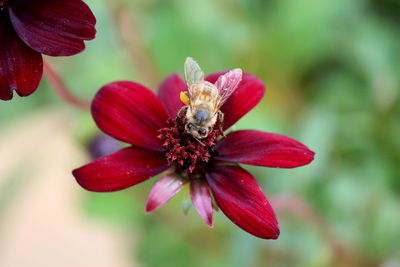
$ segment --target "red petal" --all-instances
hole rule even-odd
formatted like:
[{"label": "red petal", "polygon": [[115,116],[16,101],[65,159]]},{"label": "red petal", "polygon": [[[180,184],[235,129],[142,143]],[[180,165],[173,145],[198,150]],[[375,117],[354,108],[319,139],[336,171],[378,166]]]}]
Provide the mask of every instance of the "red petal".
[{"label": "red petal", "polygon": [[21,96],[28,96],[36,90],[39,84],[43,71],[43,64],[41,55],[30,48],[21,41],[14,31],[7,17],[0,14],[0,38],[1,42],[0,55],[0,100],[8,100],[12,99],[14,90]]},{"label": "red petal", "polygon": [[[221,110],[224,114],[224,131],[230,127],[235,123],[258,104],[264,95],[265,91],[265,87],[262,81],[248,73],[244,72],[242,79],[234,93],[230,96],[226,103],[221,107]],[[215,83],[220,75],[221,75],[227,72],[221,72],[212,74],[206,77],[206,80]]]},{"label": "red petal", "polygon": [[76,54],[84,50],[85,46],[83,41],[94,39],[96,31],[94,27],[96,20],[93,14],[87,5],[80,0],[56,1],[58,0],[17,0],[12,2],[9,9],[10,17],[16,31],[20,37],[27,44],[36,51],[51,56],[68,56]]},{"label": "red petal", "polygon": [[171,118],[175,118],[180,108],[184,106],[180,99],[180,92],[187,91],[187,86],[185,82],[180,78],[178,74],[175,73],[165,79],[162,83],[159,88],[158,95],[165,107],[170,117]]},{"label": "red petal", "polygon": [[161,128],[165,127],[168,116],[162,104],[155,94],[145,87],[137,83],[126,81],[121,81],[108,84],[101,88],[95,97],[92,104],[92,114],[98,126],[101,130],[117,139],[134,145],[140,147],[147,148],[151,150],[162,151],[161,142],[157,137],[157,131]]},{"label": "red petal", "polygon": [[155,183],[148,197],[146,205],[146,213],[149,213],[158,208],[162,206],[168,201],[177,193],[179,192],[186,182],[179,178],[174,175],[166,175]]},{"label": "red petal", "polygon": [[315,153],[310,150],[303,144],[293,139],[283,135],[252,130],[240,130],[229,134],[217,144],[216,149],[218,153],[217,159],[225,161],[261,166],[283,168],[292,168],[302,166],[310,163],[314,158]]},{"label": "red petal", "polygon": [[219,207],[228,218],[242,229],[258,237],[266,239],[276,239],[279,235],[278,223],[274,212],[269,202],[263,193],[253,176],[245,170],[239,167],[231,166],[218,166],[206,174],[207,181],[213,193],[215,199]]},{"label": "red petal", "polygon": [[168,168],[167,163],[159,153],[135,147],[129,147],[120,150],[114,153],[100,158],[79,168],[74,170],[73,173],[78,183],[84,188],[90,191],[101,192],[108,192],[121,190],[142,182],[159,173],[160,173]]},{"label": "red petal", "polygon": [[191,182],[190,186],[190,193],[192,201],[193,204],[197,211],[209,227],[213,227],[213,211],[212,200],[207,184],[204,180],[196,179]]}]

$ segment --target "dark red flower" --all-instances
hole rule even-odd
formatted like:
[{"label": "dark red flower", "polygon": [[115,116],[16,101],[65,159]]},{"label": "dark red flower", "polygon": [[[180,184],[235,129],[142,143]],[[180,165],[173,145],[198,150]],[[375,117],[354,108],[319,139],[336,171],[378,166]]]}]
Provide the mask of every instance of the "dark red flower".
[{"label": "dark red flower", "polygon": [[8,100],[12,99],[14,90],[21,96],[27,96],[34,92],[38,86],[42,75],[43,69],[42,54],[53,56],[68,56],[76,54],[84,50],[84,40],[90,40],[94,38],[96,31],[94,27],[96,20],[88,6],[80,0],[70,0],[66,1],[50,0],[0,0],[0,99],[3,100]]},{"label": "dark red flower", "polygon": [[[121,190],[144,181],[157,174],[167,171],[163,177],[156,182],[149,195],[146,207],[148,213],[162,206],[184,186],[190,186],[190,193],[193,205],[209,227],[213,224],[213,206],[217,205],[227,217],[244,230],[258,237],[268,239],[276,239],[279,234],[278,222],[271,206],[254,177],[236,163],[283,168],[293,168],[308,164],[314,159],[314,153],[301,143],[291,138],[282,135],[252,130],[233,131],[224,138],[216,125],[210,134],[200,142],[184,132],[183,118],[177,117],[177,112],[183,105],[179,100],[180,91],[187,91],[187,85],[175,74],[169,77],[161,84],[157,96],[147,88],[137,83],[126,81],[110,83],[99,90],[92,104],[92,115],[99,128],[106,133],[131,145],[116,152],[98,159],[73,171],[76,180],[84,188],[91,191],[101,192]],[[264,95],[265,88],[261,80],[245,72],[241,83],[221,109],[225,114],[224,129],[225,131],[256,105]],[[221,73],[208,75],[207,80],[214,83]]]}]

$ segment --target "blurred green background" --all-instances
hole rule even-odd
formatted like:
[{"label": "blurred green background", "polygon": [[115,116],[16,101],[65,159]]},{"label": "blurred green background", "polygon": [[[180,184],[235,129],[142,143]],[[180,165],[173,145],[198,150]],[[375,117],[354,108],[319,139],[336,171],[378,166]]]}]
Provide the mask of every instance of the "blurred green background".
[{"label": "blurred green background", "polygon": [[[240,230],[221,213],[216,214],[214,229],[208,229],[193,209],[186,216],[181,212],[179,195],[164,207],[150,215],[144,215],[144,204],[154,179],[124,191],[106,194],[84,192],[69,174],[71,170],[89,161],[86,145],[98,132],[88,112],[77,110],[60,100],[44,78],[37,92],[26,98],[15,97],[12,101],[0,103],[0,156],[2,163],[0,170],[0,266],[20,266],[21,258],[31,259],[28,266],[101,266],[99,252],[105,239],[89,242],[77,235],[57,236],[61,229],[76,229],[70,225],[57,229],[55,216],[62,218],[68,212],[76,214],[74,222],[114,233],[112,237],[120,262],[112,261],[114,266],[378,266],[390,267],[400,266],[400,51],[400,2],[396,0],[206,0],[199,1],[174,0],[87,0],[98,20],[96,40],[89,42],[84,53],[69,58],[49,58],[73,92],[82,98],[91,99],[99,88],[106,83],[121,79],[137,81],[155,90],[164,77],[174,72],[182,73],[184,59],[188,56],[195,58],[207,73],[239,67],[265,81],[267,92],[262,102],[236,125],[236,129],[248,128],[280,133],[298,139],[316,152],[316,159],[311,165],[296,169],[274,169],[246,166],[258,180],[275,207],[280,223],[281,235],[277,241],[260,240]],[[67,186],[72,193],[63,199],[73,208],[52,207],[58,214],[48,213],[43,220],[56,229],[52,238],[45,237],[53,232],[47,228],[31,229],[30,220],[38,215],[14,215],[23,210],[32,210],[30,197],[44,196],[42,209],[56,205],[59,194],[41,194],[46,185],[49,192],[61,192]],[[45,177],[34,163],[39,157],[47,167],[60,168],[49,176],[52,182],[38,185]],[[56,256],[52,262],[52,252],[35,245],[48,241],[52,249],[56,243],[66,257],[65,261]],[[29,233],[37,231],[37,236],[22,235],[19,228],[14,229],[18,224]],[[83,243],[78,253],[73,253],[73,247]],[[33,255],[21,255],[20,247]],[[55,136],[60,136],[57,142],[46,141]],[[6,144],[20,144],[17,149]],[[8,244],[20,239],[19,245]],[[63,265],[73,259],[74,265]],[[51,148],[41,149],[51,142]],[[27,239],[38,238],[36,243]]]}]

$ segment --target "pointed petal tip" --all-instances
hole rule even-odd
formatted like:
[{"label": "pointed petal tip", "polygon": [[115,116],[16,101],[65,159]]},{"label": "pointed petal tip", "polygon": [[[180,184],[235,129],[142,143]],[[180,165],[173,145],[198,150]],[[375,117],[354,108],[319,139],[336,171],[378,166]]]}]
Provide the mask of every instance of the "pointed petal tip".
[{"label": "pointed petal tip", "polygon": [[167,162],[156,152],[134,147],[127,147],[106,156],[101,157],[71,172],[80,186],[89,191],[98,192],[110,192],[122,190],[142,182],[164,171],[168,168]]},{"label": "pointed petal tip", "polygon": [[71,172],[75,179],[77,178],[77,170],[80,168],[75,168],[77,169],[73,169],[72,172]]},{"label": "pointed petal tip", "polygon": [[270,236],[266,236],[261,238],[267,239],[276,240],[278,239],[280,235],[280,231],[278,227],[273,234],[272,232],[272,235]]},{"label": "pointed petal tip", "polygon": [[315,155],[317,154],[313,151],[311,150],[307,150],[309,151],[303,153],[305,154],[303,155],[308,156],[308,161],[302,166],[307,165],[314,161],[315,159]]},{"label": "pointed petal tip", "polygon": [[281,229],[277,228],[274,236],[273,236],[270,238],[274,240],[278,239],[278,238],[280,235],[280,230]]},{"label": "pointed petal tip", "polygon": [[209,189],[205,180],[196,179],[191,182],[190,187],[190,194],[192,201],[193,204],[195,208],[201,217],[208,226],[208,227],[212,227],[213,223],[213,210],[211,194],[210,195]]},{"label": "pointed petal tip", "polygon": [[186,183],[179,178],[172,174],[167,174],[156,182],[152,188],[146,202],[146,206],[145,211],[147,214],[161,207],[165,204],[174,196],[180,191],[185,184]]},{"label": "pointed petal tip", "polygon": [[157,206],[153,204],[155,203],[152,203],[148,200],[150,199],[147,199],[145,207],[145,213],[146,215],[151,213],[155,210],[161,207],[163,205]]},{"label": "pointed petal tip", "polygon": [[147,215],[151,213],[158,208],[162,206],[158,206],[158,207],[153,204],[155,203],[151,203],[149,200],[149,196],[148,199],[147,198],[145,206],[144,211],[146,215]]},{"label": "pointed petal tip", "polygon": [[305,146],[302,157],[303,162],[298,162],[298,164],[294,166],[288,168],[293,168],[306,166],[307,165],[311,163],[315,160],[315,155],[317,154],[313,151],[309,149]]},{"label": "pointed petal tip", "polygon": [[268,229],[269,231],[265,233],[258,235],[254,235],[256,236],[263,239],[274,240],[278,239],[280,235],[280,232],[279,225],[274,223],[270,222],[270,228]]},{"label": "pointed petal tip", "polygon": [[310,162],[314,160],[315,158],[316,152],[312,151],[314,150],[310,150],[308,151],[310,155]]},{"label": "pointed petal tip", "polygon": [[279,229],[277,232],[273,232],[269,233],[266,235],[259,235],[252,233],[251,234],[258,238],[259,238],[267,240],[276,240],[278,239],[280,234]]},{"label": "pointed petal tip", "polygon": [[210,172],[206,173],[206,179],[212,191],[216,202],[224,214],[234,223],[245,231],[257,237],[264,239],[278,239],[279,233],[278,222],[275,213],[268,200],[262,191],[260,187],[252,175],[248,172],[240,167],[234,166],[215,166]]},{"label": "pointed petal tip", "polygon": [[248,231],[248,232],[256,237],[267,240],[276,240],[279,238],[280,234],[280,230],[278,225],[274,225],[270,224],[268,230],[264,232],[252,232]]},{"label": "pointed petal tip", "polygon": [[145,212],[146,215],[150,214],[154,209],[153,209],[150,207],[149,207],[148,203],[146,203]]},{"label": "pointed petal tip", "polygon": [[71,172],[75,179],[78,184],[84,189],[88,191],[92,191],[90,189],[86,188],[85,183],[82,183],[82,180],[80,178],[80,173],[79,175],[80,170],[84,167],[83,166],[79,168],[74,169],[72,172]]},{"label": "pointed petal tip", "polygon": [[222,140],[218,144],[215,149],[219,152],[217,159],[230,162],[261,166],[277,168],[293,168],[306,165],[313,161],[315,153],[302,143],[292,138],[283,135],[255,130],[239,130],[229,134]]}]

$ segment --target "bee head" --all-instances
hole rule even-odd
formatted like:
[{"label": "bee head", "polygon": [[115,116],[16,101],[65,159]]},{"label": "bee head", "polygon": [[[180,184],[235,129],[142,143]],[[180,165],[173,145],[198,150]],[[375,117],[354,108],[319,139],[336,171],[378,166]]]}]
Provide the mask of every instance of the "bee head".
[{"label": "bee head", "polygon": [[196,127],[194,124],[189,122],[185,126],[186,131],[194,137],[200,139],[202,139],[208,136],[210,129],[200,127]]}]

